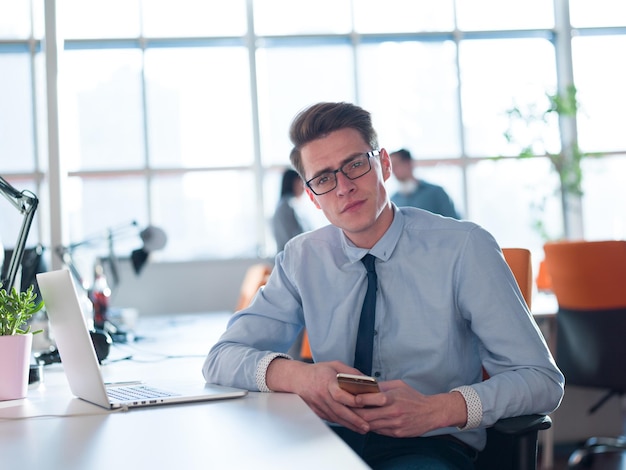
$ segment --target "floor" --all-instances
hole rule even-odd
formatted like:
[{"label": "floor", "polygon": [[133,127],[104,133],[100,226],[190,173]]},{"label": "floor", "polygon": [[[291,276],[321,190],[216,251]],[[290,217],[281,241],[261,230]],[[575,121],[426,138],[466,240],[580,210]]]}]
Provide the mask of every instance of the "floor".
[{"label": "floor", "polygon": [[[626,470],[626,452],[622,452],[620,453],[612,453],[600,454],[593,456],[592,462],[587,467],[581,464],[574,468],[584,470]],[[570,455],[576,448],[576,446],[572,445],[570,446],[557,446],[554,450],[554,466],[550,469],[543,469],[540,465],[537,470],[564,470],[568,469],[568,460]],[[541,462],[541,457],[538,458],[539,462]]]},{"label": "floor", "polygon": [[[537,470],[626,470],[626,451],[620,452],[615,452],[593,455],[591,459],[587,462],[583,462],[575,467],[568,467],[568,462],[570,455],[585,443],[581,442],[578,444],[574,443],[570,445],[557,444],[554,449],[554,465],[549,469],[541,467],[541,445],[539,448],[539,454]],[[622,402],[622,435],[626,437],[626,395]]]}]

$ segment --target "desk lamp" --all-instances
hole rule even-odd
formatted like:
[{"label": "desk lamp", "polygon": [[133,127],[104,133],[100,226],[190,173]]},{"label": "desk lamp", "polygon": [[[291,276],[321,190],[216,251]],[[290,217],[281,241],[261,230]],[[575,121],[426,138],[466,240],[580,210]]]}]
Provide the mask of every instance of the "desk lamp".
[{"label": "desk lamp", "polygon": [[[104,232],[67,246],[60,246],[55,249],[57,253],[79,283],[85,290],[89,290],[89,285],[80,273],[74,260],[74,252],[77,248],[85,246],[94,246],[106,241],[108,248],[108,255],[106,259],[109,264],[113,288],[119,283],[119,277],[117,265],[117,259],[114,248],[114,240],[139,235],[142,242],[142,247],[133,251],[131,255],[131,260],[135,273],[139,274],[146,263],[151,252],[159,250],[165,246],[167,239],[165,232],[157,227],[149,226],[137,233],[138,224],[135,220],[127,224],[108,229]],[[97,258],[96,265],[101,264],[104,258]]]},{"label": "desk lamp", "polygon": [[24,190],[20,192],[8,183],[5,179],[0,176],[0,193],[9,200],[9,202],[24,216],[16,245],[11,257],[7,272],[7,279],[1,279],[3,288],[8,292],[14,287],[16,277],[24,255],[25,246],[32,223],[38,204],[38,199],[32,192]]},{"label": "desk lamp", "polygon": [[[65,246],[57,246],[56,251],[86,295],[85,301],[89,302],[94,308],[94,313],[97,308],[108,308],[108,298],[103,298],[95,295],[96,276],[91,284],[87,283],[81,274],[74,260],[73,253],[79,247],[97,245],[106,241],[108,245],[108,255],[113,288],[119,283],[119,277],[117,269],[117,260],[114,250],[114,239],[125,238],[137,234],[137,221],[114,228],[110,228],[103,233],[97,234],[82,241]],[[111,342],[116,341],[126,342],[126,333],[121,331],[107,319],[105,310],[105,315],[99,319],[103,324],[99,325],[90,325],[90,333],[99,362],[105,359],[108,355]],[[149,226],[138,233],[143,244],[142,248],[133,251],[131,255],[132,262],[135,273],[138,274],[146,263],[151,252],[161,249],[165,246],[167,237],[162,229],[153,226]],[[44,363],[61,362],[57,351],[54,347],[50,352],[41,354],[38,359]],[[103,276],[102,262],[103,258],[97,256],[94,268],[94,273]],[[88,319],[88,323],[95,319],[95,314],[93,319]],[[104,304],[96,305],[97,302],[104,302]],[[108,280],[104,283],[108,286]]]},{"label": "desk lamp", "polygon": [[[115,341],[119,336],[120,340],[125,340],[125,334],[118,331],[117,326],[112,323],[108,317],[109,298],[111,294],[111,289],[119,285],[118,262],[115,254],[114,243],[116,239],[139,235],[142,242],[142,247],[133,251],[130,257],[135,273],[139,274],[148,259],[151,252],[161,249],[165,246],[167,237],[162,229],[152,226],[139,231],[137,221],[130,222],[132,223],[109,229],[102,233],[97,234],[82,241],[65,246],[59,246],[56,250],[58,254],[87,295],[93,307],[93,319],[96,329],[104,330],[112,336]],[[94,265],[94,276],[91,283],[87,283],[77,267],[73,255],[76,249],[83,246],[94,246],[104,242],[108,245],[108,255],[104,257],[96,257]],[[104,261],[108,262],[109,268],[105,274]],[[110,275],[110,280],[106,278]]]}]

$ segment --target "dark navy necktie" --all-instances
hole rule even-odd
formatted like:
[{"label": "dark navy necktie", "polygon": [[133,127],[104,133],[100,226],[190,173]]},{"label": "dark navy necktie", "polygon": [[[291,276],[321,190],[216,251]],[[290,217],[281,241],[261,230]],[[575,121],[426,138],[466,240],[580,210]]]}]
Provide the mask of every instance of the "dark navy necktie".
[{"label": "dark navy necktie", "polygon": [[367,375],[371,375],[373,350],[373,346],[375,319],[376,291],[377,287],[377,277],[375,269],[375,257],[370,254],[366,254],[361,260],[365,266],[367,273],[368,285],[362,309],[358,330],[356,346],[355,352],[354,367]]}]

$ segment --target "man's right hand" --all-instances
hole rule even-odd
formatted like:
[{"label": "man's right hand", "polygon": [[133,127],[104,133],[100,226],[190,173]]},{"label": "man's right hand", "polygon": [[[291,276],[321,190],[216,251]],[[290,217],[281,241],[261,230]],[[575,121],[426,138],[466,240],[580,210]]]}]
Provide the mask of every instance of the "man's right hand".
[{"label": "man's right hand", "polygon": [[356,432],[364,434],[370,430],[370,425],[350,408],[360,407],[356,401],[355,396],[341,389],[337,382],[336,373],[360,374],[359,371],[338,361],[326,362],[311,364],[279,357],[271,362],[266,372],[266,383],[269,389],[278,392],[289,392],[298,394],[320,418],[343,426]]}]

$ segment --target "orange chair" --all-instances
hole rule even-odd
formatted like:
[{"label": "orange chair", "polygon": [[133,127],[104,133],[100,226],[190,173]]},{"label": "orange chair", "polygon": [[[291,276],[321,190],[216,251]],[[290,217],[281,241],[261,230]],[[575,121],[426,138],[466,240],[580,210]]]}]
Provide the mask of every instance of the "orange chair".
[{"label": "orange chair", "polygon": [[544,245],[547,267],[552,283],[552,290],[557,298],[559,307],[574,309],[603,309],[618,308],[626,306],[626,241],[612,241],[569,241],[548,243]]},{"label": "orange chair", "polygon": [[234,311],[238,311],[248,306],[261,287],[265,285],[271,273],[272,267],[269,263],[258,263],[249,267],[247,270],[242,283],[238,300]]},{"label": "orange chair", "polygon": [[524,298],[529,308],[531,308],[533,284],[531,258],[531,254],[529,250],[524,248],[503,248],[502,251],[506,261],[510,268],[516,280]]},{"label": "orange chair", "polygon": [[[566,377],[566,384],[607,390],[607,392],[588,412],[593,413],[609,399],[626,393],[626,370],[622,364],[626,354],[626,342],[623,337],[626,332],[626,241],[566,241],[545,244],[544,249],[547,268],[551,278],[552,288],[558,302],[556,345],[556,361]],[[569,460],[570,468],[590,464],[595,454],[607,452],[626,452],[626,436],[614,437],[590,437],[583,446],[572,453]]]}]

